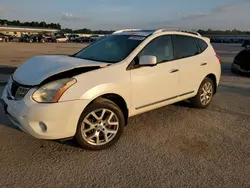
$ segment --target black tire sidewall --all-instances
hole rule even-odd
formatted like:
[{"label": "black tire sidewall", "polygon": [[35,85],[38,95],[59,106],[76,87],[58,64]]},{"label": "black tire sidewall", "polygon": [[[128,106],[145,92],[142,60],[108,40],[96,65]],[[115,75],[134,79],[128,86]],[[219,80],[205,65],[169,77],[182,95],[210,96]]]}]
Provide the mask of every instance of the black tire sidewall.
[{"label": "black tire sidewall", "polygon": [[239,73],[240,71],[234,67],[234,64],[232,64],[231,68],[231,72],[235,74]]},{"label": "black tire sidewall", "polygon": [[[116,104],[109,100],[105,99],[101,99],[94,102],[88,106],[87,107],[82,113],[79,119],[76,132],[75,137],[77,141],[84,149],[91,150],[101,150],[106,149],[114,145],[119,139],[123,133],[124,131],[125,123],[125,119],[123,114],[119,107]],[[86,142],[82,136],[81,131],[81,129],[82,123],[85,117],[91,112],[97,109],[101,109],[99,108],[104,108],[110,110],[115,113],[119,121],[119,126],[118,131],[114,138],[108,143],[104,145],[98,146],[92,145]]]}]

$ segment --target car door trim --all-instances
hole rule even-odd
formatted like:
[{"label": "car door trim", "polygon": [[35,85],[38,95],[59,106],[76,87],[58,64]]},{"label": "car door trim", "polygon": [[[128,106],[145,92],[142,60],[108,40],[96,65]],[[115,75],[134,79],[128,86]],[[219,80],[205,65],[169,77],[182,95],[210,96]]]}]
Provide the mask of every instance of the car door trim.
[{"label": "car door trim", "polygon": [[137,110],[147,107],[158,104],[164,102],[174,99],[180,97],[193,93],[194,93],[194,91],[190,91],[190,92],[185,93],[172,97],[158,101],[144,105],[143,105],[139,107],[134,108]]}]

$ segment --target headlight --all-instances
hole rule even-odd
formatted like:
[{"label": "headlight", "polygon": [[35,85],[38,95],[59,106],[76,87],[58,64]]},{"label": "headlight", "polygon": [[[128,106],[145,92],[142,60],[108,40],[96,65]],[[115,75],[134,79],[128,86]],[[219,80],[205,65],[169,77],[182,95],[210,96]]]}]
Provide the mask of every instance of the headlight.
[{"label": "headlight", "polygon": [[70,87],[77,82],[76,81],[76,80],[72,78],[64,78],[66,79],[62,79],[51,82],[42,86],[35,91],[33,95],[33,99],[37,102],[44,103],[49,103],[58,102],[63,93]]}]

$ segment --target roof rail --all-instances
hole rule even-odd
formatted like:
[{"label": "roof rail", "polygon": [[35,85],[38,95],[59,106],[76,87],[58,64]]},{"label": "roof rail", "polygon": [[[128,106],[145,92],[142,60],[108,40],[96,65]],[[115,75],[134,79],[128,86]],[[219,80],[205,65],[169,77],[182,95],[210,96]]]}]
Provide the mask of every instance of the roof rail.
[{"label": "roof rail", "polygon": [[123,29],[121,30],[120,30],[113,32],[113,34],[125,32],[134,31],[139,31],[143,29]]},{"label": "roof rail", "polygon": [[154,34],[155,34],[168,31],[175,31],[184,32],[196,35],[201,37],[201,34],[195,31],[185,29],[179,28],[161,28],[163,29],[159,29],[154,32]]},{"label": "roof rail", "polygon": [[172,27],[168,28],[161,28],[156,30],[153,34],[155,34],[167,31],[177,31],[181,29],[179,28],[175,28]]},{"label": "roof rail", "polygon": [[195,31],[189,30],[181,30],[179,31],[184,32],[196,35],[200,37],[201,37],[201,34]]}]

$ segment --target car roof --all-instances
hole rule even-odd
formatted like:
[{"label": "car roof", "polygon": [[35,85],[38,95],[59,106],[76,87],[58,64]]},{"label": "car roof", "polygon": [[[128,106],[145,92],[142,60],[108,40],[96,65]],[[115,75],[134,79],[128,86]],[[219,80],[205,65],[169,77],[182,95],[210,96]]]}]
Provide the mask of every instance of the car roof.
[{"label": "car roof", "polygon": [[115,32],[112,34],[119,35],[131,35],[144,36],[146,37],[154,33],[156,31],[154,30],[130,30],[132,31],[126,30],[120,30]]},{"label": "car roof", "polygon": [[161,28],[163,29],[151,30],[135,29],[124,29],[116,31],[112,34],[119,35],[133,35],[144,36],[146,37],[150,35],[166,32],[175,32],[179,34],[188,34],[195,35],[199,37],[201,37],[201,36],[198,32],[190,30],[177,28]]}]

